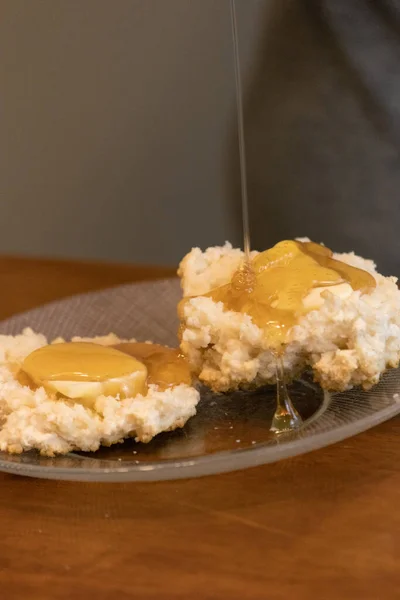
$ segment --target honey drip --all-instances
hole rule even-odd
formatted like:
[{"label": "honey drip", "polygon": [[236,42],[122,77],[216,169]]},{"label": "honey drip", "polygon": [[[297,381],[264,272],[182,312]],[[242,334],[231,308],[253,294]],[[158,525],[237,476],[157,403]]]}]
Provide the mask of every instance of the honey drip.
[{"label": "honey drip", "polygon": [[283,362],[281,357],[276,357],[276,375],[277,397],[277,405],[270,429],[273,432],[278,434],[292,431],[301,427],[303,422],[301,417],[293,405],[287,390],[284,371]]},{"label": "honey drip", "polygon": [[191,375],[188,363],[185,358],[178,350],[165,347],[157,344],[135,343],[122,343],[114,346],[114,348],[131,356],[140,361],[146,366],[148,373],[148,384],[158,385],[160,389],[164,390],[175,385],[184,384],[191,385]]},{"label": "honey drip", "polygon": [[269,345],[277,354],[281,353],[290,328],[296,324],[299,317],[307,311],[303,301],[312,289],[329,287],[347,283],[355,290],[367,292],[375,287],[375,279],[369,273],[334,259],[332,250],[312,242],[282,241],[272,248],[261,253],[250,261],[246,261],[233,276],[231,282],[206,294],[214,300],[222,302],[227,310],[248,314],[254,323],[263,329]]}]

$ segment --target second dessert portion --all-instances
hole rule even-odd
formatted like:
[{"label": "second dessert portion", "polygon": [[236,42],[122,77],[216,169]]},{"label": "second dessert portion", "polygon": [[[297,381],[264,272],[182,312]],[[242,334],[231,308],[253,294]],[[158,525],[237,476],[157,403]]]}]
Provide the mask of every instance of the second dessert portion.
[{"label": "second dessert portion", "polygon": [[192,384],[190,371],[185,359],[178,350],[150,343],[138,343],[134,340],[122,340],[113,335],[91,338],[73,338],[70,343],[58,338],[49,344],[45,337],[27,328],[20,336],[0,336],[0,450],[15,453],[36,449],[43,455],[52,456],[78,450],[95,451],[102,445],[109,446],[132,436],[136,441],[147,442],[161,432],[183,427],[187,420],[195,414],[200,395]]},{"label": "second dessert portion", "polygon": [[228,244],[202,252],[196,248],[185,257],[179,269],[184,296],[179,308],[181,347],[198,379],[216,391],[225,391],[274,383],[277,358],[282,361],[287,379],[291,379],[306,369],[312,369],[315,377],[324,389],[343,390],[358,385],[368,388],[377,383],[385,368],[398,366],[400,355],[400,293],[394,277],[384,277],[377,272],[373,262],[352,254],[335,254],[326,247],[305,239],[281,242],[263,253],[253,252],[248,263],[241,251]]}]

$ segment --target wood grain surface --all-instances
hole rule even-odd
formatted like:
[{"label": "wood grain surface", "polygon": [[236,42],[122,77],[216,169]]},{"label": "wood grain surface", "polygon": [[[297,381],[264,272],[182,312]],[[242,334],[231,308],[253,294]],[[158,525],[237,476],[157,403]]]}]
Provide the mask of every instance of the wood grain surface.
[{"label": "wood grain surface", "polygon": [[[224,475],[183,481],[141,484],[92,484],[45,481],[0,474],[0,598],[6,600],[66,600],[90,597],[100,600],[146,599],[150,600],[185,599],[334,600],[338,599],[393,600],[400,598],[400,473],[397,462],[400,457],[400,419],[393,419],[377,428],[334,446],[277,464]],[[70,294],[137,280],[170,275],[170,269],[43,260],[0,258],[0,317]]]}]

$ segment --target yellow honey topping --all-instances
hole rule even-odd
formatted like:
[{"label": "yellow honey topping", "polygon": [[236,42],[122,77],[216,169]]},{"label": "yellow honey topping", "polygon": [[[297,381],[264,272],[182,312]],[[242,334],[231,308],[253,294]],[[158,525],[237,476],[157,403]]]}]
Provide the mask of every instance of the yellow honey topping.
[{"label": "yellow honey topping", "polygon": [[114,346],[118,350],[126,353],[140,361],[146,366],[148,373],[148,384],[153,384],[157,385],[164,390],[175,385],[184,384],[191,385],[191,373],[187,362],[184,356],[178,350],[155,344],[137,343],[122,343]]},{"label": "yellow honey topping", "polygon": [[38,349],[26,357],[21,367],[23,372],[29,376],[36,385],[42,386],[53,392],[58,392],[70,398],[94,398],[102,394],[109,395],[120,395],[120,397],[130,397],[147,391],[147,370],[143,363],[128,355],[113,348],[93,343],[81,342],[74,342],[48,345]]},{"label": "yellow honey topping", "polygon": [[238,269],[233,276],[231,282],[209,292],[206,296],[223,303],[226,309],[247,314],[251,317],[254,323],[263,329],[271,347],[277,348],[285,342],[288,331],[307,310],[303,301],[313,289],[337,286],[347,282],[353,289],[366,293],[375,287],[376,283],[373,275],[335,259],[331,250],[314,242],[282,241],[272,248],[261,253]]}]

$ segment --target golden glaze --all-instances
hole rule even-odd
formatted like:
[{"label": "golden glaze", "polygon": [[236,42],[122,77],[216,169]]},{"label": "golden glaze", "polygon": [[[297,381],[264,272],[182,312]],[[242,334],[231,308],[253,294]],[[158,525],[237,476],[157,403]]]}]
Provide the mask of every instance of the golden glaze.
[{"label": "golden glaze", "polygon": [[231,282],[209,292],[206,296],[223,303],[226,309],[248,314],[257,325],[264,330],[271,346],[278,348],[285,340],[288,331],[306,311],[302,301],[312,289],[347,283],[355,290],[367,292],[375,287],[375,279],[369,273],[334,259],[330,249],[312,242],[282,241],[272,248],[263,252],[244,264],[233,276]]},{"label": "golden glaze", "polygon": [[[191,385],[191,377],[188,365],[184,357],[176,350],[154,344],[136,343],[122,343],[111,347],[88,342],[73,342],[48,345],[36,350],[26,357],[17,376],[21,384],[33,387],[42,386],[51,392],[58,392],[70,398],[77,398],[84,395],[93,399],[100,394],[118,395],[122,398],[146,393],[148,384],[158,385],[161,390],[183,383]],[[78,384],[96,384],[84,387]]]},{"label": "golden glaze", "polygon": [[147,367],[148,375],[148,384],[153,384],[158,385],[162,390],[183,383],[191,386],[191,376],[188,364],[185,358],[178,350],[165,347],[157,344],[135,343],[123,343],[113,346],[118,350],[132,356],[143,363]]}]

